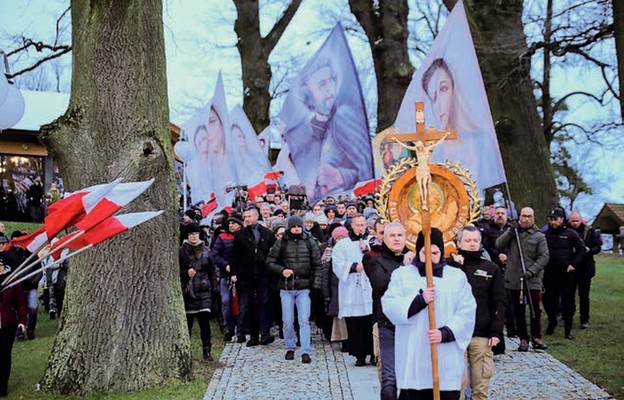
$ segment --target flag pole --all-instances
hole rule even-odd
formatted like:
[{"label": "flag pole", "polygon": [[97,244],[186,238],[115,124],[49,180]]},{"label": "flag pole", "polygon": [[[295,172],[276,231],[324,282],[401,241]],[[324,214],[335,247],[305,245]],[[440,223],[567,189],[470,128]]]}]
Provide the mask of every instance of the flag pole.
[{"label": "flag pole", "polygon": [[43,271],[44,269],[53,267],[53,266],[61,263],[69,258],[82,252],[94,246],[90,244],[72,253],[67,255],[56,261],[50,264],[40,268],[28,274],[14,282],[0,288],[0,293],[1,293],[13,286],[14,286],[35,275]]},{"label": "flag pole", "polygon": [[[28,262],[44,248],[49,242],[49,240],[35,252],[30,255],[19,267],[8,276],[5,282],[10,283],[17,277],[20,276],[29,269],[36,264],[42,261],[50,255],[49,251],[47,252],[36,260],[25,266],[24,265]],[[85,233],[84,230],[76,235],[59,246],[59,248],[54,251],[61,250],[64,248],[70,243]]]}]

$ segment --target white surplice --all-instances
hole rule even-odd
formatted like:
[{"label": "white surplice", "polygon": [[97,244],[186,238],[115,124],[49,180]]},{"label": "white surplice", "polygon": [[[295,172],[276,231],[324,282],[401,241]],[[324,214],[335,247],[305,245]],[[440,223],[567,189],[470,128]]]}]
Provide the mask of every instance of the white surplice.
[{"label": "white surplice", "polygon": [[[363,254],[359,246],[359,242],[347,238],[338,242],[334,247],[332,253],[332,267],[333,271],[339,279],[339,318],[350,317],[364,316],[372,314],[372,288],[369,280],[363,269],[361,272],[350,272],[353,264],[362,262]],[[368,244],[368,238],[363,240]]]}]

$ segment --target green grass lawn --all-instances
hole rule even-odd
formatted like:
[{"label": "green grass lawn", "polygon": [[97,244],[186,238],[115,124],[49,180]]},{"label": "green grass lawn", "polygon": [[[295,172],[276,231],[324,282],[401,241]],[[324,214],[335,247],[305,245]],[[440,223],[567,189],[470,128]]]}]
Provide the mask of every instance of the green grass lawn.
[{"label": "green grass lawn", "polygon": [[4,223],[6,230],[6,235],[10,238],[13,231],[20,230],[26,230],[30,233],[37,229],[41,224],[25,222],[0,221]]},{"label": "green grass lawn", "polygon": [[593,280],[590,295],[591,300],[590,323],[590,328],[586,330],[579,330],[578,313],[578,301],[573,330],[575,337],[574,341],[563,340],[563,329],[560,325],[552,336],[544,336],[549,347],[547,351],[555,357],[588,379],[597,384],[618,399],[624,399],[624,374],[622,370],[624,366],[624,313],[621,308],[624,298],[624,256],[603,254],[597,257],[597,274]]},{"label": "green grass lawn", "polygon": [[[64,400],[73,399],[88,400],[103,399],[108,400],[129,399],[133,400],[178,399],[183,400],[202,399],[214,370],[218,365],[218,361],[211,363],[205,363],[201,361],[202,356],[201,343],[199,337],[199,328],[196,323],[193,330],[192,347],[194,374],[192,381],[172,383],[140,392],[130,393],[96,394],[84,397],[65,396],[55,395],[35,390],[38,381],[42,378],[53,343],[58,326],[58,320],[50,320],[41,308],[36,331],[37,337],[33,340],[16,342],[13,351],[13,362],[9,386],[9,399],[40,400]],[[220,358],[223,348],[223,339],[217,324],[214,319],[211,328],[213,339],[213,346],[212,355],[216,361]]]}]

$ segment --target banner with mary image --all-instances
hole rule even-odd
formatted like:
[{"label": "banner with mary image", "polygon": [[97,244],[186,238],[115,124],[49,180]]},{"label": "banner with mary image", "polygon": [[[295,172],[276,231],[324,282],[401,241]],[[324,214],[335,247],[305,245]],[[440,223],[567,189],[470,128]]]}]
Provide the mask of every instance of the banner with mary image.
[{"label": "banner with mary image", "polygon": [[481,190],[506,182],[505,174],[487,97],[463,4],[460,0],[450,14],[443,28],[435,39],[427,56],[420,67],[414,74],[403,100],[394,126],[401,132],[413,132],[415,128],[414,102],[421,101],[425,102],[425,119],[427,127],[432,126],[439,130],[454,129],[458,132],[458,140],[446,140],[438,146],[433,154],[433,162],[440,163],[446,161],[458,162],[469,170]]},{"label": "banner with mary image", "polygon": [[326,196],[352,189],[356,183],[373,179],[373,164],[371,141],[362,93],[356,68],[341,25],[338,24],[320,48],[305,65],[291,84],[289,92],[275,124],[280,129],[283,145],[275,169],[284,171],[284,181],[289,184],[297,183],[305,186],[307,197],[313,202]]},{"label": "banner with mary image", "polygon": [[228,205],[227,188],[236,185],[236,172],[232,158],[230,125],[228,112],[221,74],[219,74],[213,97],[201,111],[182,125],[181,136],[187,140],[190,145],[190,154],[187,158],[186,172],[188,184],[190,188],[191,204],[207,203],[213,192],[219,204],[223,206]]}]

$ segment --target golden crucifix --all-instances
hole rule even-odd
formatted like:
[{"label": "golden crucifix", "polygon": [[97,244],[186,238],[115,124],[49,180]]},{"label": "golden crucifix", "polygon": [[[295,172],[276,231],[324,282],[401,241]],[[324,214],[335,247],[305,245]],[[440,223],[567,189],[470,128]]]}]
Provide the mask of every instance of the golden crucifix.
[{"label": "golden crucifix", "polygon": [[[415,152],[417,157],[416,180],[420,190],[422,205],[420,212],[423,236],[425,240],[425,260],[427,288],[433,287],[433,277],[431,253],[431,220],[428,206],[429,188],[431,177],[429,166],[433,149],[446,139],[457,139],[457,134],[455,130],[439,131],[433,128],[425,128],[424,107],[424,102],[415,102],[416,132],[394,136],[393,140],[408,149]],[[440,399],[437,345],[432,342],[431,347],[432,374],[434,398],[436,400]],[[435,318],[435,302],[430,302],[428,307],[429,330],[437,329]],[[401,142],[413,142],[412,147]],[[445,249],[440,249],[443,255]]]}]

